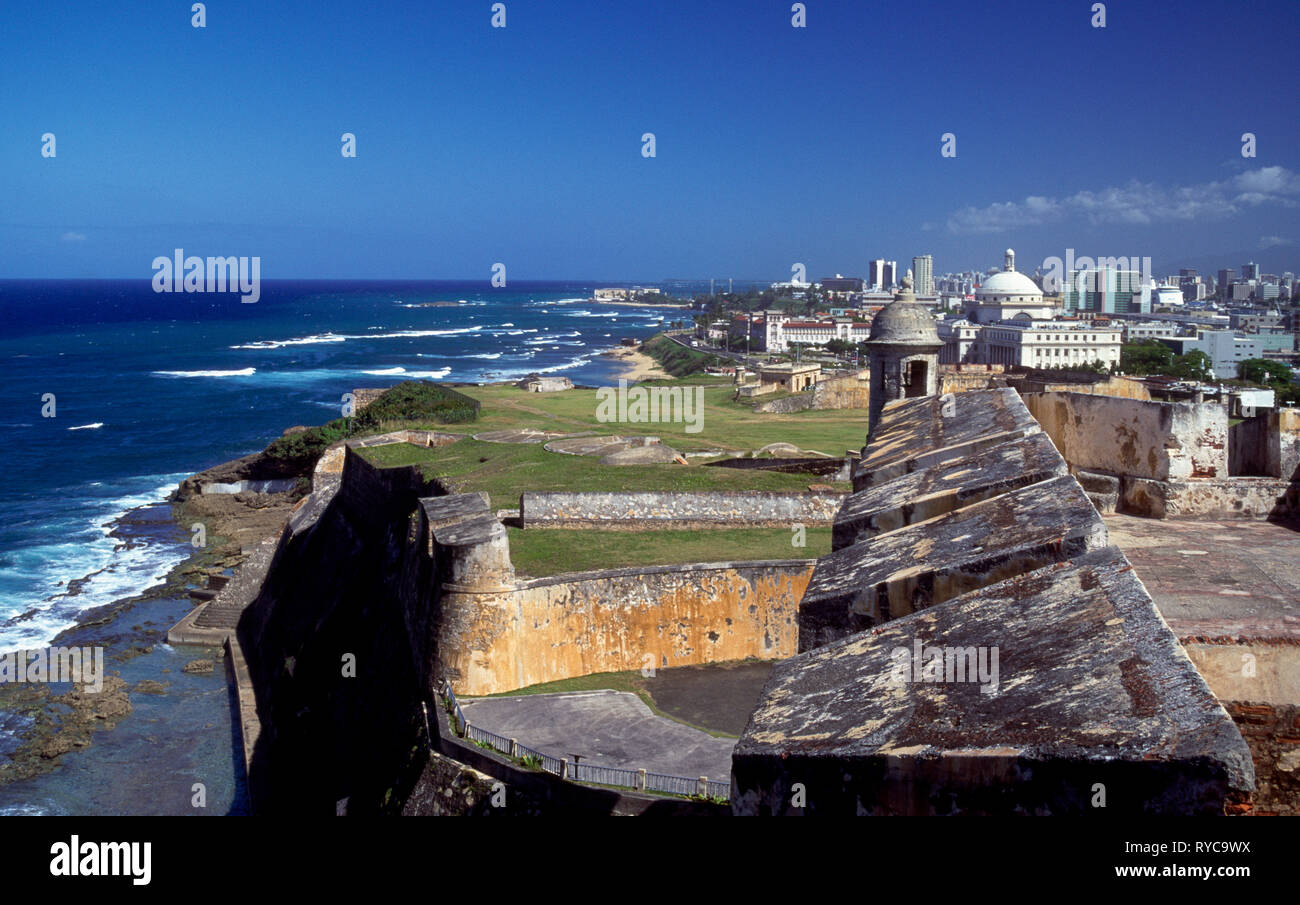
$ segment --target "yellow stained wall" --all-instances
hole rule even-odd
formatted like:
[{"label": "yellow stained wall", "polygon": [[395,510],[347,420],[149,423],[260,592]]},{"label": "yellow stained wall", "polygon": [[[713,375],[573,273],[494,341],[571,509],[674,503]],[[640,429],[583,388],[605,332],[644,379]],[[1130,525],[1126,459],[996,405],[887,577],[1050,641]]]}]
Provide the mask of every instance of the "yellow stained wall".
[{"label": "yellow stained wall", "polygon": [[481,594],[457,590],[445,596],[438,644],[442,671],[458,694],[490,694],[593,673],[671,667],[748,658],[782,659],[798,652],[797,611],[816,561],[804,564],[767,566],[736,564],[710,569],[688,566],[675,569],[526,585],[512,592]]}]

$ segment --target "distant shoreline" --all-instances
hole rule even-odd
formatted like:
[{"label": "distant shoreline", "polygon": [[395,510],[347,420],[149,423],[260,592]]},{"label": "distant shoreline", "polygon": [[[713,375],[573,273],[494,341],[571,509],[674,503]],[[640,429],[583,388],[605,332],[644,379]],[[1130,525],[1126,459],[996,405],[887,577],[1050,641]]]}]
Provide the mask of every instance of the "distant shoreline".
[{"label": "distant shoreline", "polygon": [[689,303],[658,303],[638,302],[623,300],[597,299],[593,297],[587,301],[594,304],[650,308],[664,308],[681,310],[690,308]]}]

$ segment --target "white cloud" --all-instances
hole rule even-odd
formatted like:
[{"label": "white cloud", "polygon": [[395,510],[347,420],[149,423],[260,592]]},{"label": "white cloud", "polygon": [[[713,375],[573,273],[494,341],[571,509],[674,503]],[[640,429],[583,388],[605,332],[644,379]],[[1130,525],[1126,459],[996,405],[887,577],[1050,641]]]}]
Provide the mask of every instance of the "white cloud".
[{"label": "white cloud", "polygon": [[1277,236],[1265,236],[1260,238],[1260,248],[1265,249],[1274,247],[1290,245],[1293,244],[1293,240]]},{"label": "white cloud", "polygon": [[951,233],[987,233],[1008,231],[1058,220],[1082,218],[1093,224],[1116,223],[1144,224],[1230,216],[1250,207],[1273,204],[1289,207],[1300,206],[1300,176],[1282,167],[1274,166],[1244,172],[1225,180],[1185,186],[1166,187],[1153,183],[1131,182],[1125,186],[1081,191],[1062,199],[1028,195],[1023,201],[996,202],[983,208],[967,207],[954,212],[946,222]]},{"label": "white cloud", "polygon": [[61,235],[61,240],[67,242],[74,242],[83,241],[86,239],[86,235],[78,232],[66,232]]}]

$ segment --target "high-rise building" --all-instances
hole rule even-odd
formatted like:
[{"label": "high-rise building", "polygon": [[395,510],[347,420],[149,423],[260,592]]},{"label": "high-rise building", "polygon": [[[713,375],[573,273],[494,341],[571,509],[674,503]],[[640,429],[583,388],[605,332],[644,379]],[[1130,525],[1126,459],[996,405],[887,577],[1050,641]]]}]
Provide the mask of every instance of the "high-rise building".
[{"label": "high-rise building", "polygon": [[1235,270],[1230,268],[1219,270],[1216,287],[1216,291],[1217,299],[1221,302],[1227,301],[1231,298],[1232,292],[1231,285],[1235,277]]},{"label": "high-rise building", "polygon": [[1242,265],[1242,280],[1259,280],[1259,270],[1258,265],[1253,262],[1250,262]]},{"label": "high-rise building", "polygon": [[883,266],[883,273],[882,288],[889,289],[898,284],[897,261],[886,261]]},{"label": "high-rise building", "polygon": [[1150,292],[1144,290],[1141,271],[1123,270],[1106,267],[1071,272],[1067,276],[1063,299],[1065,309],[1072,311],[1089,311],[1099,313],[1144,313],[1150,310]]},{"label": "high-rise building", "polygon": [[914,291],[916,295],[927,296],[934,294],[933,275],[933,259],[931,254],[913,257]]},{"label": "high-rise building", "polygon": [[884,259],[877,259],[869,262],[868,285],[869,289],[878,290],[885,288],[885,284],[882,283],[885,263]]}]

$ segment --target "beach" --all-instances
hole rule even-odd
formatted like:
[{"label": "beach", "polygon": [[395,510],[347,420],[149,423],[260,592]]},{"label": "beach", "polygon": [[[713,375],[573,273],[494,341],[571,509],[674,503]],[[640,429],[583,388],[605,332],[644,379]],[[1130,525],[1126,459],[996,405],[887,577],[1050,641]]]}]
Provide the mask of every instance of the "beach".
[{"label": "beach", "polygon": [[658,379],[672,379],[671,375],[661,369],[657,361],[650,356],[634,349],[612,351],[607,354],[611,357],[617,359],[625,371],[618,376],[629,381],[634,381]]}]

